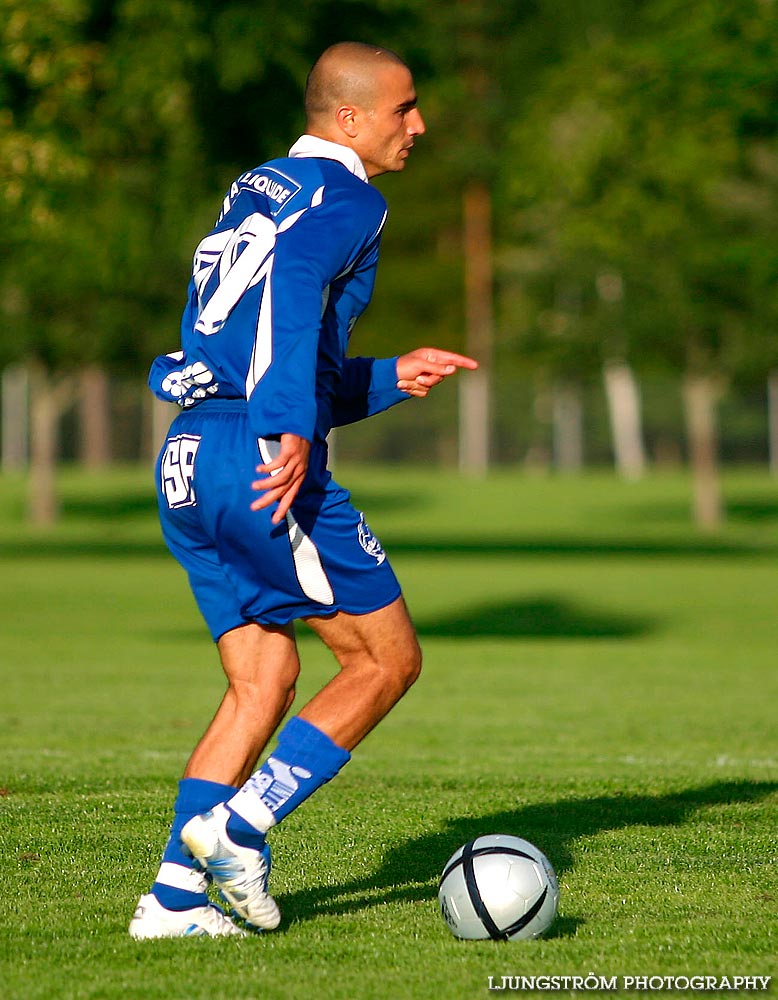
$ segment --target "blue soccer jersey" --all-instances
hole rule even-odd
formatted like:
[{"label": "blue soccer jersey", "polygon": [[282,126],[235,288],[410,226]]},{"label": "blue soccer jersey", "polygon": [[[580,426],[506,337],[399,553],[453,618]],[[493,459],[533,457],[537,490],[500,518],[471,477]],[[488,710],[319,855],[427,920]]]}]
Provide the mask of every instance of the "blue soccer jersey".
[{"label": "blue soccer jersey", "polygon": [[370,186],[359,158],[348,148],[306,135],[291,148],[289,157],[275,160],[242,174],[231,186],[216,225],[197,247],[181,329],[181,352],[155,359],[149,381],[156,396],[188,408],[212,397],[248,399],[250,424],[258,438],[293,433],[312,441],[324,439],[332,426],[360,420],[408,397],[396,388],[396,359],[346,358],[349,335],[372,294],[386,207],[382,194]]},{"label": "blue soccer jersey", "polygon": [[[198,245],[181,330],[181,352],[156,358],[148,380],[158,398],[177,402],[183,411],[172,424],[156,467],[161,527],[169,548],[188,573],[192,590],[214,638],[249,621],[278,625],[300,617],[344,611],[361,615],[385,606],[399,596],[400,587],[380,545],[342,487],[333,481],[326,467],[326,436],[331,428],[372,415],[408,397],[397,388],[396,359],[346,358],[349,336],[372,293],[386,207],[382,195],[370,186],[359,158],[347,148],[305,135],[289,154],[241,175],[227,193],[217,225]],[[293,433],[312,442],[308,472],[284,525],[272,525],[270,510],[251,511],[256,465],[277,455],[279,435]]]}]

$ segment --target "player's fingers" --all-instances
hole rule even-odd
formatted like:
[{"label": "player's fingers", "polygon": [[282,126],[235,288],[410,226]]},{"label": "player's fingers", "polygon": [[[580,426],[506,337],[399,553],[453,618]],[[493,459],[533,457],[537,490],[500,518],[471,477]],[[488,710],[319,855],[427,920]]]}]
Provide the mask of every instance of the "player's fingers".
[{"label": "player's fingers", "polygon": [[257,511],[266,508],[272,501],[272,496],[266,494],[252,501],[249,508],[253,511]]},{"label": "player's fingers", "polygon": [[283,487],[279,489],[279,484],[272,480],[269,479],[265,480],[259,480],[252,483],[251,486],[254,491],[260,493],[262,496],[253,501],[251,509],[255,509],[254,504],[261,506],[266,506],[283,495],[284,491]]},{"label": "player's fingers", "polygon": [[292,490],[288,491],[279,503],[277,508],[271,517],[272,523],[277,524],[284,520],[292,505],[297,494],[297,487]]},{"label": "player's fingers", "polygon": [[269,475],[263,478],[255,480],[251,483],[251,488],[257,492],[276,491],[282,494],[296,478],[298,474],[292,468],[287,466],[277,470]]},{"label": "player's fingers", "polygon": [[452,374],[456,371],[456,366],[452,364],[448,364],[426,361],[420,372],[420,377],[426,379],[432,376],[438,376],[437,381],[441,381],[446,376]]},{"label": "player's fingers", "polygon": [[256,472],[260,474],[266,474],[280,481],[284,479],[284,472],[288,475],[294,475],[299,464],[299,460],[297,456],[293,454],[286,454],[282,451],[276,458],[269,462],[256,466]]},{"label": "player's fingers", "polygon": [[432,351],[435,361],[441,364],[467,368],[472,370],[478,368],[478,361],[472,358],[453,352],[438,350],[436,349]]},{"label": "player's fingers", "polygon": [[[270,506],[276,502],[280,503],[284,501],[290,490],[290,486],[286,484],[279,485],[273,481],[268,480],[266,481],[260,481],[256,484],[252,484],[257,491],[262,492],[261,496],[253,500],[250,506],[251,510],[260,510]],[[264,483],[268,485],[261,485]]]},{"label": "player's fingers", "polygon": [[410,395],[418,397],[425,397],[428,393],[428,387],[420,384],[415,380],[399,380],[397,383],[397,387],[400,391],[404,391]]},{"label": "player's fingers", "polygon": [[256,471],[263,477],[251,483],[253,489],[266,489],[279,486],[290,472],[283,466],[270,469],[268,465],[264,466],[257,466]]},{"label": "player's fingers", "polygon": [[256,466],[256,472],[262,474],[267,474],[271,475],[276,474],[285,467],[286,461],[280,453],[277,457],[269,462]]},{"label": "player's fingers", "polygon": [[441,351],[431,348],[422,348],[400,359],[397,366],[399,375],[407,380],[425,378],[429,376],[438,376],[438,381],[454,373],[459,367],[471,369],[477,368],[479,364],[475,360],[453,352]]},{"label": "player's fingers", "polygon": [[278,503],[277,508],[273,513],[271,517],[272,523],[277,524],[283,521],[290,510],[299,490],[301,480],[298,480],[282,492],[280,496],[269,495],[265,498],[268,502],[262,506],[270,506],[276,499]]}]

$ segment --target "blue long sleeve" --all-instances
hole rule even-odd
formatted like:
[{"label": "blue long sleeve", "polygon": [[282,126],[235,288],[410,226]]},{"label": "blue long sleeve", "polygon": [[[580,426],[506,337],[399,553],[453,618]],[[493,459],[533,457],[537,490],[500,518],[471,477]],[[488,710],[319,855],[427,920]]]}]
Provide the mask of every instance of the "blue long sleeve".
[{"label": "blue long sleeve", "polygon": [[408,399],[408,395],[396,388],[397,376],[396,368],[397,357],[382,359],[356,357],[346,359],[338,392],[333,408],[333,426],[341,426],[361,420],[381,412],[398,403]]}]

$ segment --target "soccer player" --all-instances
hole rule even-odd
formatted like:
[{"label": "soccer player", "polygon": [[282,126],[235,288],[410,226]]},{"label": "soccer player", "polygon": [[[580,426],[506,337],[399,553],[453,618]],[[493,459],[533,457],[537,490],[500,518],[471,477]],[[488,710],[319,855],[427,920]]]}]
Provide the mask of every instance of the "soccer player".
[{"label": "soccer player", "polygon": [[[197,247],[178,353],[155,359],[149,379],[156,396],[181,404],[156,465],[160,516],[165,542],[187,572],[194,596],[215,641],[227,680],[225,697],[186,766],[176,801],[172,829],[154,885],[140,900],[129,929],[134,938],[246,934],[236,921],[208,900],[210,880],[249,929],[273,929],[281,919],[269,890],[269,831],[344,766],[352,751],[404,694],[420,673],[421,653],[395,576],[377,538],[328,471],[326,437],[331,428],[373,415],[410,396],[420,397],[459,368],[477,368],[476,361],[445,350],[426,347],[389,360],[346,356],[349,337],[372,292],[386,205],[370,178],[404,169],[416,137],[425,132],[410,71],[398,55],[379,47],[342,42],[326,50],[310,72],[305,95],[307,130],[287,155],[244,173],[231,185],[215,227]],[[291,706],[299,667],[293,620],[304,619],[336,656],[340,670],[281,730],[274,751],[254,774],[262,752]]]}]

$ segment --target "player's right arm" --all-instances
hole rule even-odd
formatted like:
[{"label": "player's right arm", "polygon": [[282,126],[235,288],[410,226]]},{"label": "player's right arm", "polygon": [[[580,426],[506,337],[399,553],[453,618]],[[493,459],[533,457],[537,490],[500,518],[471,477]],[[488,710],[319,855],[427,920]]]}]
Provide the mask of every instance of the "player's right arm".
[{"label": "player's right arm", "polygon": [[263,478],[254,481],[251,486],[262,495],[251,504],[251,509],[255,511],[269,507],[274,503],[279,503],[271,518],[273,523],[279,523],[284,520],[294,501],[305,477],[310,450],[310,442],[304,438],[293,434],[284,433],[280,437],[280,451],[272,461],[259,465],[256,470]]}]

